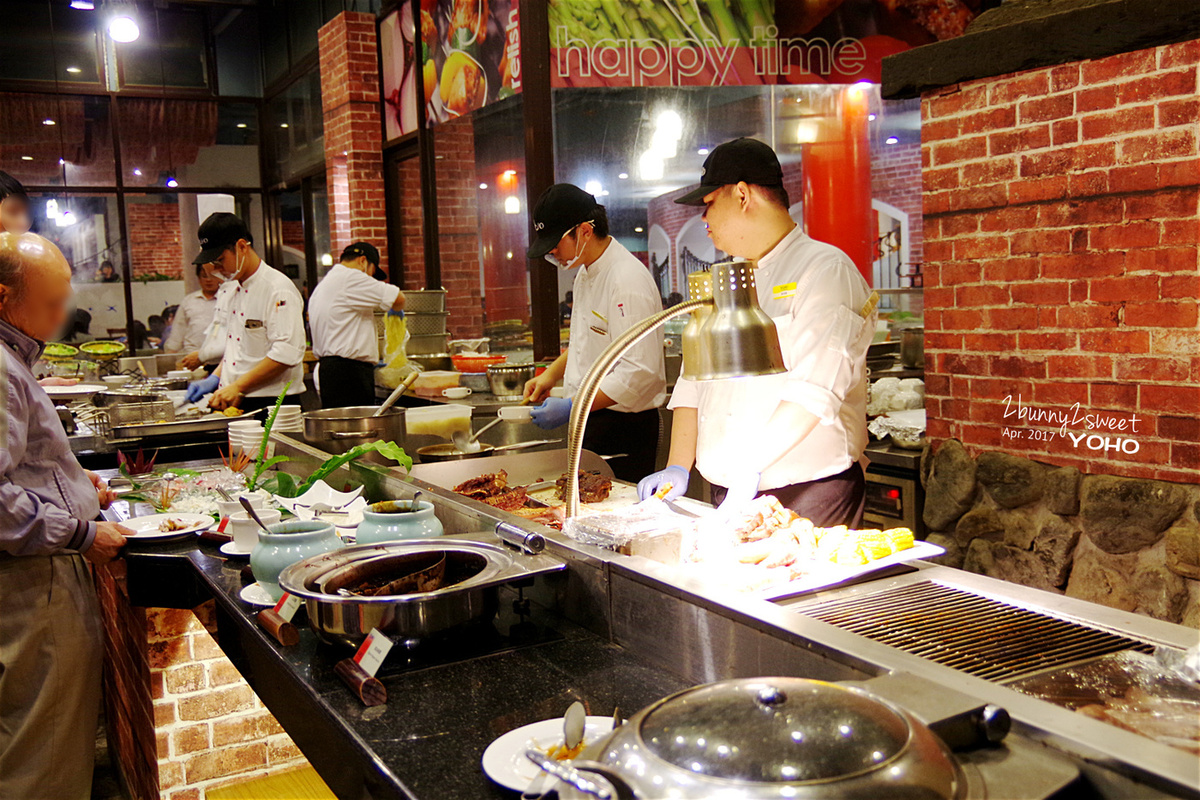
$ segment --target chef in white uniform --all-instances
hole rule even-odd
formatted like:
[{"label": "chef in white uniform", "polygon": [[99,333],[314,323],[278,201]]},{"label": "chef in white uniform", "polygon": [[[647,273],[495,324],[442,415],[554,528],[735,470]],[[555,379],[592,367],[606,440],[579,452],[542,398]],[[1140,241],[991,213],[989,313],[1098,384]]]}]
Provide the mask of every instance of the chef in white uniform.
[{"label": "chef in white uniform", "polygon": [[403,316],[405,297],[398,287],[372,276],[380,267],[380,252],[368,242],[355,242],[344,250],[337,264],[320,281],[310,297],[308,308],[314,354],[318,359],[317,383],[323,409],[375,405],[375,369],[380,357],[374,314],[376,309]]},{"label": "chef in white uniform", "polygon": [[304,392],[303,359],[306,348],[302,297],[291,280],[262,261],[253,249],[251,234],[243,221],[234,214],[219,211],[209,216],[198,229],[201,251],[193,263],[211,265],[212,273],[225,282],[219,291],[213,321],[199,355],[203,363],[220,358],[220,364],[210,377],[189,385],[188,400],[192,402],[211,392],[209,407],[219,411],[234,405],[248,412],[271,406],[287,385],[286,403],[299,405],[299,395]]},{"label": "chef in white uniform", "polygon": [[[524,394],[531,402],[542,402],[533,412],[533,422],[546,430],[558,427],[568,422],[575,395],[588,370],[615,339],[645,318],[662,310],[662,298],[649,270],[619,242],[610,236],[605,209],[587,192],[571,184],[555,184],[544,193],[533,210],[535,239],[527,250],[529,259],[543,258],[566,270],[578,269],[573,286],[573,304],[568,351],[553,362],[543,374],[526,383]],[[583,446],[601,455],[614,455],[608,462],[617,478],[633,482],[654,468],[661,427],[658,409],[666,399],[665,360],[661,335],[651,335],[630,350],[603,380],[590,412]],[[567,397],[549,397],[551,390],[562,379]]]},{"label": "chef in white uniform", "polygon": [[640,481],[639,494],[644,498],[671,483],[670,497],[685,493],[693,463],[713,487],[713,501],[734,511],[761,493],[774,495],[786,506],[819,525],[860,525],[865,500],[863,453],[867,440],[865,409],[867,396],[866,351],[875,330],[874,294],[850,258],[834,246],[813,240],[789,217],[789,204],[778,159],[769,145],[747,137],[720,145],[705,160],[700,187],[675,201],[703,207],[710,238],[719,251],[756,262],[757,301],[776,324],[788,372],[773,376],[704,382],[678,381],[669,406],[674,410],[669,467]]}]

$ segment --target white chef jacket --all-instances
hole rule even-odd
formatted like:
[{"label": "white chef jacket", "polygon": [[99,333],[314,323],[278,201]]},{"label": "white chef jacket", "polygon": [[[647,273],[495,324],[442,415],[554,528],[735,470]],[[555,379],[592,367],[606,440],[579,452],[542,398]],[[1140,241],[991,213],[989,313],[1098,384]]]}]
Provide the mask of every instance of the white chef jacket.
[{"label": "white chef jacket", "polygon": [[[588,371],[607,347],[620,335],[648,316],[663,311],[659,290],[647,268],[615,239],[610,239],[608,247],[597,261],[578,270],[573,287],[574,305],[571,319],[567,366],[563,379],[567,396],[574,397]],[[639,412],[661,406],[666,396],[665,361],[662,333],[650,335],[627,353],[601,382],[600,389],[616,402],[611,409],[622,412]]]},{"label": "white chef jacket", "polygon": [[374,309],[390,310],[400,294],[400,287],[375,279],[361,271],[339,263],[332,268],[318,284],[309,299],[308,310],[314,355],[319,358],[335,356],[374,364],[379,361],[378,338],[373,316]]},{"label": "white chef jacket", "polygon": [[225,282],[218,292],[214,317],[200,355],[202,361],[222,360],[220,386],[224,387],[239,379],[266,358],[290,366],[277,379],[248,393],[247,397],[276,397],[290,380],[289,395],[303,393],[303,360],[306,345],[302,297],[290,279],[262,261],[254,274],[246,280]]},{"label": "white chef jacket", "polygon": [[777,326],[787,373],[769,376],[702,382],[680,379],[676,385],[669,408],[691,407],[698,408],[697,468],[710,483],[726,487],[763,465],[749,462],[758,448],[747,448],[744,443],[761,439],[763,427],[783,400],[798,403],[820,419],[814,430],[761,475],[760,490],[764,491],[822,478],[842,472],[861,457],[867,441],[865,409],[867,396],[866,352],[874,334],[876,313],[861,314],[872,292],[854,264],[836,247],[813,240],[797,226],[759,261],[755,272],[758,302]]},{"label": "white chef jacket", "polygon": [[164,344],[164,351],[170,353],[190,353],[198,351],[204,342],[216,310],[216,297],[209,299],[204,296],[203,292],[198,290],[187,295],[179,304],[169,337]]}]

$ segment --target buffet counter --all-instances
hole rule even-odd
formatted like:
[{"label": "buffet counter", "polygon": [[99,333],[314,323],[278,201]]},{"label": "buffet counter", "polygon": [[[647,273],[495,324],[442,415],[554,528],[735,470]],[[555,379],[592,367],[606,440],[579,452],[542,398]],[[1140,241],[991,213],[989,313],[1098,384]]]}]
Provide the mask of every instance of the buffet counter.
[{"label": "buffet counter", "polygon": [[[1014,689],[1014,678],[1028,675],[982,645],[994,640],[1021,652],[1039,649],[1038,632],[1058,625],[1088,645],[1062,655],[1086,658],[1097,641],[1143,654],[1161,645],[1182,650],[1197,643],[1196,631],[920,561],[864,576],[855,584],[842,584],[775,602],[713,588],[676,567],[576,543],[560,532],[460,495],[397,469],[355,465],[334,474],[334,484],[362,485],[369,499],[408,499],[418,491],[433,502],[447,535],[491,533],[500,521],[545,536],[546,554],[564,560],[567,569],[506,593],[495,629],[521,639],[482,653],[455,643],[413,651],[411,661],[393,654],[380,673],[389,698],[385,706],[368,710],[332,673],[332,664],[349,653],[320,643],[307,629],[293,648],[280,647],[253,623],[253,609],[237,597],[244,580],[240,563],[229,567],[210,545],[196,542],[132,549],[127,558],[130,601],[134,605],[188,608],[215,597],[219,644],[339,797],[512,797],[479,773],[481,751],[498,735],[529,722],[559,716],[574,699],[582,699],[592,714],[610,715],[616,705],[626,717],[659,697],[695,683],[773,674],[862,683],[933,724],[979,736],[999,707],[1012,716],[1012,732],[1002,744],[980,749],[973,744],[957,755],[983,797],[1046,798],[1070,784],[1079,797],[1200,797],[1195,756]],[[951,639],[970,622],[985,627],[985,635],[951,644],[1001,665],[988,670],[915,643],[905,625],[933,623],[938,638]],[[306,475],[325,455],[298,441],[276,436],[287,470]],[[962,596],[975,603],[977,618],[938,623]],[[875,629],[851,624],[869,611],[879,615]],[[1001,625],[1015,614],[1032,628]],[[1046,670],[1062,664],[1051,657]]]}]

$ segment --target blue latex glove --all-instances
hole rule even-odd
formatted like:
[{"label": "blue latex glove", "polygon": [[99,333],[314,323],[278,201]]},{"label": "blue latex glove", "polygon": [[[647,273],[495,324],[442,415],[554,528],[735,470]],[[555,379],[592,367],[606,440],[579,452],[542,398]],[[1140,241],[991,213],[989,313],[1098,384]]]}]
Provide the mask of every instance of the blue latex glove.
[{"label": "blue latex glove", "polygon": [[725,498],[719,506],[718,511],[727,514],[737,514],[757,496],[761,475],[755,472],[740,477],[729,487]]},{"label": "blue latex glove", "polygon": [[203,379],[190,383],[187,390],[186,401],[189,403],[194,403],[198,401],[205,395],[210,394],[218,389],[220,379],[218,375],[213,374]]},{"label": "blue latex glove", "polygon": [[573,402],[571,398],[558,398],[552,397],[547,399],[540,405],[533,408],[531,412],[532,422],[540,428],[548,430],[560,427],[569,421]]},{"label": "blue latex glove", "polygon": [[664,497],[669,500],[683,496],[687,491],[691,472],[678,465],[671,465],[662,470],[647,476],[640,481],[637,486],[639,499],[643,501],[649,499],[662,487],[667,484],[671,484],[671,488]]}]

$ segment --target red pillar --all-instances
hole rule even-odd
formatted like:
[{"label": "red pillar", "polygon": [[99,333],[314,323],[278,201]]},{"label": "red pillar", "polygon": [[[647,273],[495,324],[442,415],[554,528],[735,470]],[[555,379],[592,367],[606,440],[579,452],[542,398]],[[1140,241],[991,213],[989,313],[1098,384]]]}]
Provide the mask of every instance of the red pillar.
[{"label": "red pillar", "polygon": [[380,250],[382,268],[388,270],[384,182],[382,171],[382,142],[375,18],[374,14],[359,12],[342,12],[319,30],[319,54],[323,110],[325,157],[330,213],[331,246],[335,259],[342,249],[357,240],[369,241]]},{"label": "red pillar", "polygon": [[868,92],[861,87],[851,85],[840,90],[838,118],[824,121],[818,140],[805,146],[802,164],[804,191],[803,213],[808,234],[817,240],[837,246],[850,257],[870,285],[872,281],[872,247],[873,239],[870,179],[870,154],[868,132]]}]

